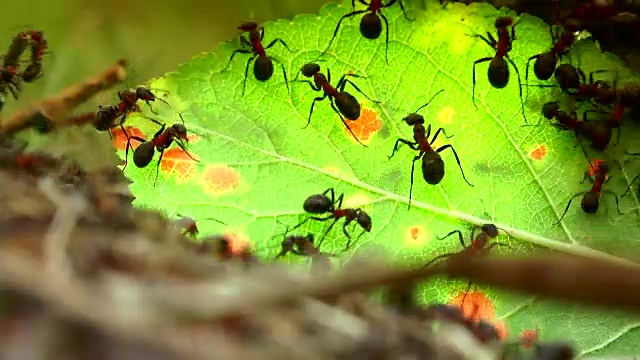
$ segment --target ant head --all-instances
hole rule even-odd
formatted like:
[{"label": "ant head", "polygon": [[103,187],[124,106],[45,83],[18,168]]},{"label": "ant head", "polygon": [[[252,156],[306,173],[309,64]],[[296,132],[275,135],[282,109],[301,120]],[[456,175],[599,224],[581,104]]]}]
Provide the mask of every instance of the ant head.
[{"label": "ant head", "polygon": [[591,214],[596,213],[599,207],[600,193],[589,191],[584,194],[581,202],[581,206],[584,212]]},{"label": "ant head", "polygon": [[379,38],[382,31],[382,25],[381,20],[378,14],[371,12],[367,12],[361,19],[359,28],[362,36],[370,40],[374,40]]},{"label": "ant head", "polygon": [[145,87],[138,87],[135,92],[138,99],[149,101],[151,101],[155,100],[155,96],[151,91],[151,90]]},{"label": "ant head", "polygon": [[332,200],[325,195],[321,194],[317,194],[307,198],[304,203],[303,206],[304,211],[309,213],[316,214],[322,214],[330,211],[333,206]]},{"label": "ant head", "polygon": [[554,118],[557,113],[559,110],[559,106],[557,102],[548,102],[543,105],[542,113],[545,118],[549,120]]},{"label": "ant head", "polygon": [[36,42],[40,42],[43,38],[43,32],[38,30],[33,30],[35,31],[28,31],[27,33],[31,39],[32,40]]},{"label": "ant head", "polygon": [[134,163],[137,167],[142,168],[146,167],[150,163],[153,158],[155,152],[155,148],[152,142],[142,142],[134,151],[133,157]]},{"label": "ant head", "polygon": [[510,17],[505,17],[507,16],[503,17],[498,17],[495,21],[495,27],[498,29],[513,25],[513,19]]},{"label": "ant head", "polygon": [[372,228],[372,222],[370,217],[365,211],[361,210],[359,210],[357,214],[356,222],[357,220],[357,222],[365,231],[370,232]]},{"label": "ant head", "polygon": [[183,140],[187,142],[188,142],[187,131],[187,127],[183,124],[177,123],[172,125],[171,129],[175,135],[176,138]]},{"label": "ant head", "polygon": [[556,80],[560,86],[565,91],[569,89],[577,89],[581,82],[581,70],[568,63],[564,63],[559,65],[554,74]]},{"label": "ant head", "polygon": [[412,113],[402,119],[410,126],[413,126],[419,124],[424,124],[425,120],[423,116],[419,114],[415,113]]},{"label": "ant head", "polygon": [[258,28],[258,24],[256,22],[252,22],[248,21],[243,23],[239,26],[236,28],[239,30],[247,32],[256,30]]},{"label": "ant head", "polygon": [[318,64],[314,63],[308,63],[303,66],[301,70],[302,74],[306,77],[311,77],[315,75],[316,73],[320,72],[320,67]]},{"label": "ant head", "polygon": [[562,342],[558,342],[554,343],[536,344],[535,347],[535,351],[539,359],[546,359],[569,360],[574,359],[575,353],[573,347],[566,343]]},{"label": "ant head", "polygon": [[486,224],[481,227],[482,232],[486,234],[491,238],[494,238],[498,236],[499,232],[498,233],[498,229],[495,225],[491,224]]}]

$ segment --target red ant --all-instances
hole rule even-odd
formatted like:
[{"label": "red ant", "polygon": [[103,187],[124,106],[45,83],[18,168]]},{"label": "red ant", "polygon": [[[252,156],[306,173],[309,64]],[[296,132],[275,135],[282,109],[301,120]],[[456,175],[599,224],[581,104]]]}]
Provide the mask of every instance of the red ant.
[{"label": "red ant", "polygon": [[[516,72],[518,78],[520,99],[521,100],[522,114],[526,123],[527,121],[522,96],[522,87],[520,75],[518,68],[508,55],[512,48],[512,41],[515,40],[515,25],[512,18],[508,17],[498,17],[495,22],[495,26],[497,30],[498,40],[496,40],[490,32],[487,32],[487,37],[477,34],[471,36],[482,39],[483,41],[496,51],[495,56],[482,58],[475,61],[473,65],[473,75],[472,100],[475,107],[478,108],[475,101],[476,71],[476,67],[478,64],[490,61],[488,72],[488,79],[492,87],[499,89],[505,88],[509,80],[509,68],[505,58],[512,65]],[[508,29],[509,25],[511,28],[511,35]]]},{"label": "red ant", "polygon": [[123,115],[132,110],[133,110],[138,100],[142,100],[148,105],[151,112],[157,114],[153,109],[150,103],[157,100],[164,103],[168,106],[170,106],[166,100],[159,98],[148,88],[141,86],[133,90],[125,90],[118,93],[118,96],[120,101],[116,107],[118,108],[118,112]]},{"label": "red ant", "polygon": [[[134,164],[139,168],[145,168],[152,160],[156,150],[161,154],[157,164],[155,184],[158,178],[160,165],[165,150],[175,141],[178,146],[194,161],[199,162],[199,160],[195,159],[187,150],[182,141],[188,142],[187,129],[184,124],[181,114],[180,117],[183,122],[182,124],[178,123],[174,124],[170,127],[166,129],[166,124],[162,124],[161,128],[155,133],[151,141],[147,141],[141,137],[135,136],[129,136],[126,147],[125,156],[127,160],[129,148],[133,146],[130,144],[131,140],[136,140],[142,143],[134,150],[133,158]],[[125,166],[126,168],[126,159]]]},{"label": "red ant", "polygon": [[[291,230],[295,229],[302,225],[311,219],[318,221],[327,221],[333,219],[333,221],[324,233],[318,243],[317,248],[319,249],[324,239],[328,233],[340,218],[346,218],[343,227],[343,232],[348,240],[344,250],[347,251],[351,245],[351,237],[347,230],[347,226],[355,220],[359,226],[363,228],[363,232],[358,236],[357,240],[366,232],[370,232],[372,228],[372,222],[370,217],[365,211],[360,208],[342,208],[342,204],[345,194],[341,194],[336,200],[334,188],[329,188],[321,194],[312,195],[304,201],[303,208],[305,212],[318,215],[331,213],[325,218],[311,216],[295,226]],[[326,196],[330,193],[330,197]]]},{"label": "red ant", "polygon": [[531,61],[535,59],[533,70],[535,75],[539,80],[549,80],[554,73],[559,59],[568,54],[570,48],[576,40],[575,33],[579,25],[575,20],[566,23],[564,30],[560,33],[554,31],[552,25],[549,29],[553,45],[549,51],[530,57],[527,62],[525,77],[525,83],[528,88],[528,83],[529,65]]},{"label": "red ant", "polygon": [[247,264],[255,262],[257,260],[252,252],[248,249],[243,250],[240,254],[235,254],[233,250],[231,241],[224,235],[213,235],[204,238],[197,242],[189,242],[188,246],[194,250],[198,254],[214,254],[219,260],[224,261],[235,259],[237,259]]},{"label": "red ant", "polygon": [[311,107],[307,125],[303,129],[309,126],[314,107],[316,102],[325,100],[328,96],[332,109],[339,115],[341,120],[357,142],[366,147],[355,135],[345,120],[346,119],[354,121],[360,117],[361,111],[361,106],[355,97],[344,90],[346,84],[350,84],[354,89],[371,101],[375,103],[380,103],[380,102],[369,98],[360,88],[345,77],[349,76],[359,78],[368,78],[366,77],[349,73],[342,76],[335,87],[330,84],[331,80],[330,70],[327,68],[327,75],[320,73],[320,65],[313,63],[308,63],[303,66],[301,70],[302,74],[308,78],[313,77],[314,82],[307,80],[296,80],[294,81],[308,83],[314,91],[323,91],[323,96],[314,98]]},{"label": "red ant", "polygon": [[568,113],[560,110],[557,102],[548,102],[543,105],[542,113],[545,118],[550,120],[555,118],[559,123],[553,125],[565,130],[569,129],[574,131],[577,136],[581,136],[590,139],[592,147],[598,151],[604,151],[610,142],[612,135],[612,130],[605,122],[599,121],[587,121],[587,114],[594,111],[585,111],[583,115],[583,120],[578,120],[576,112]]},{"label": "red ant", "polygon": [[[182,229],[184,235],[196,238],[199,232],[197,225],[197,221],[192,218],[180,214],[176,214],[181,218],[173,221],[173,222],[178,228]],[[208,221],[210,220],[215,221],[223,225],[228,225],[228,224],[217,219],[213,218],[205,218],[198,221]]]},{"label": "red ant", "polygon": [[262,41],[264,37],[264,28],[253,22],[245,22],[237,28],[244,32],[248,32],[248,39],[241,35],[240,40],[242,45],[251,47],[251,50],[245,49],[238,49],[233,52],[226,67],[221,71],[225,71],[230,66],[233,59],[237,53],[246,54],[254,54],[247,60],[245,69],[242,94],[244,97],[249,67],[252,61],[254,62],[253,72],[256,80],[263,82],[269,80],[273,74],[273,60],[279,63],[282,69],[286,87],[289,93],[289,86],[285,69],[283,63],[275,57],[270,57],[265,52],[277,43],[282,44],[289,52],[293,52],[282,39],[278,38],[275,39],[264,48]]},{"label": "red ant", "polygon": [[314,235],[309,233],[305,236],[301,235],[289,235],[285,237],[281,244],[281,251],[275,256],[274,261],[279,258],[284,256],[289,253],[291,253],[298,256],[311,258],[313,268],[318,270],[323,269],[331,269],[330,257],[335,257],[335,254],[325,253],[320,251],[320,246],[314,246]]},{"label": "red ant", "polygon": [[[169,105],[165,100],[156,97],[151,90],[145,87],[139,87],[134,90],[127,90],[117,93],[120,101],[117,105],[106,106],[102,105],[98,108],[96,119],[93,123],[94,127],[99,131],[108,131],[112,128],[118,126],[122,129],[124,134],[127,135],[124,129],[123,125],[128,114],[135,111],[141,111],[137,104],[138,99],[146,102],[152,112],[156,113],[151,106],[150,102],[157,100]],[[161,126],[162,124],[152,119],[149,119]]]},{"label": "red ant", "polygon": [[[364,0],[358,0],[358,2],[368,7],[366,10],[353,11],[341,17],[335,29],[332,37],[327,47],[321,55],[324,55],[330,47],[336,36],[340,28],[342,21],[360,14],[365,14],[361,19],[359,27],[361,35],[367,39],[371,40],[375,40],[379,38],[382,31],[382,24],[380,18],[384,21],[386,30],[385,47],[385,55],[386,63],[389,64],[388,57],[389,29],[389,25],[388,20],[384,14],[382,14],[381,9],[388,8],[397,3],[400,7],[406,20],[411,21],[415,20],[408,17],[404,6],[401,0],[389,0],[387,4],[383,4],[382,0],[372,0],[368,3]],[[356,0],[352,0],[352,9],[356,8],[355,7]]]},{"label": "red ant", "polygon": [[[499,234],[499,229],[506,233],[506,231],[497,227],[493,224],[485,224],[481,226],[481,231],[476,237],[475,235],[476,227],[473,228],[470,236],[471,242],[468,246],[465,244],[463,235],[460,230],[454,230],[442,237],[437,237],[438,240],[443,240],[456,233],[464,250],[457,252],[443,254],[436,257],[422,266],[423,268],[428,266],[440,259],[452,257],[452,256],[459,257],[468,256],[466,257],[486,256],[493,247],[497,246],[510,247],[509,244],[494,241],[490,242],[491,239],[496,239]],[[473,282],[469,281],[461,303],[462,307]]]},{"label": "red ant", "polygon": [[431,145],[435,142],[441,131],[447,139],[454,136],[447,136],[446,131],[442,128],[438,128],[430,142],[428,139],[431,133],[431,123],[427,126],[426,131],[424,125],[425,121],[422,115],[417,114],[418,111],[429,105],[434,98],[445,90],[440,90],[425,104],[419,107],[415,112],[410,114],[403,119],[408,125],[413,127],[413,141],[401,138],[396,140],[392,153],[388,158],[391,159],[394,155],[401,143],[409,146],[412,150],[419,151],[419,154],[414,157],[412,164],[410,185],[409,208],[411,203],[415,164],[417,160],[422,159],[422,172],[424,180],[429,184],[434,185],[440,183],[445,174],[444,163],[439,153],[446,149],[451,149],[461,171],[463,178],[467,184],[473,187],[474,185],[468,182],[460,163],[459,157],[453,146],[449,144],[441,146],[437,149],[433,149]]},{"label": "red ant", "polygon": [[[581,203],[582,210],[588,214],[592,214],[596,213],[599,207],[600,200],[602,193],[607,193],[614,196],[616,203],[617,212],[621,215],[625,215],[619,210],[619,202],[618,195],[609,190],[603,190],[603,186],[610,180],[609,171],[609,166],[605,160],[597,160],[596,162],[590,163],[589,168],[580,184],[582,184],[588,177],[593,183],[592,187],[589,191],[578,193],[572,196],[567,205],[564,212],[560,218],[554,225],[556,225],[560,223],[566,214],[573,200],[579,196],[583,196]],[[590,176],[591,173],[594,177]]]},{"label": "red ant", "polygon": [[42,72],[42,59],[47,50],[48,46],[47,41],[44,37],[42,31],[31,31],[26,32],[31,40],[31,58],[30,63],[21,75],[22,79],[26,82],[32,82],[41,76]]}]

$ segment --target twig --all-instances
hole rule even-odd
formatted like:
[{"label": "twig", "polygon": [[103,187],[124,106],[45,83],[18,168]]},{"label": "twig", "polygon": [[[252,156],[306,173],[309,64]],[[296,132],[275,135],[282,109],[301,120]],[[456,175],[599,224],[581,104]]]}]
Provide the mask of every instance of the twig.
[{"label": "twig", "polygon": [[57,95],[32,105],[17,112],[6,118],[0,119],[0,134],[5,135],[9,135],[33,126],[37,127],[46,132],[56,127],[65,122],[65,118],[69,112],[95,95],[100,92],[110,88],[126,78],[126,59],[121,59],[106,70],[82,83],[74,85],[66,89]]}]

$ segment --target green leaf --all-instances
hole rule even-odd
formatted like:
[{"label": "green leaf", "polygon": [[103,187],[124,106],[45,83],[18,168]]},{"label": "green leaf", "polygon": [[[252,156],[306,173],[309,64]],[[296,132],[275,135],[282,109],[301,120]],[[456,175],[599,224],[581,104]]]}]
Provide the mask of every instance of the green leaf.
[{"label": "green leaf", "polygon": [[[549,249],[573,254],[624,261],[612,252],[617,247],[638,247],[636,214],[616,216],[613,199],[604,195],[597,215],[583,213],[575,201],[561,225],[555,225],[572,194],[589,189],[589,184],[579,184],[588,165],[571,133],[551,127],[539,114],[543,103],[559,98],[559,91],[547,88],[531,88],[525,107],[529,123],[542,122],[538,127],[523,127],[515,71],[507,87],[493,90],[486,79],[488,62],[478,65],[477,111],[471,101],[472,65],[475,60],[492,55],[491,47],[466,35],[495,31],[493,23],[498,15],[514,15],[485,4],[450,4],[445,11],[433,0],[415,22],[407,22],[397,6],[382,10],[390,22],[389,67],[384,60],[384,35],[376,41],[363,39],[358,30],[358,19],[346,20],[320,66],[331,69],[334,84],[341,75],[350,71],[370,78],[353,80],[371,98],[382,102],[378,106],[348,88],[364,106],[360,120],[351,123],[356,134],[366,133],[368,149],[354,142],[327,102],[317,103],[310,126],[304,130],[313,97],[319,96],[307,84],[292,82],[289,96],[277,63],[272,80],[257,83],[250,70],[245,97],[241,96],[246,57],[239,54],[228,71],[222,71],[238,42],[221,45],[217,52],[199,56],[166,77],[152,81],[151,87],[168,89],[173,110],[156,105],[167,122],[177,121],[172,111],[182,112],[188,129],[198,137],[188,147],[202,162],[176,161],[179,151],[167,152],[158,184],[154,189],[155,163],[144,171],[131,166],[126,174],[136,180],[132,187],[138,206],[161,208],[171,214],[180,213],[196,218],[215,217],[230,224],[226,228],[214,223],[201,223],[201,232],[227,232],[248,240],[263,256],[274,256],[281,238],[272,238],[305,217],[301,206],[305,198],[331,187],[346,195],[345,206],[362,206],[373,218],[373,230],[358,242],[355,247],[378,246],[412,263],[422,263],[439,254],[461,249],[457,239],[436,240],[456,228],[468,235],[469,224],[495,223],[514,237],[506,240],[519,253]],[[627,355],[640,352],[638,333],[632,331],[640,321],[620,313],[597,311],[574,305],[521,297],[483,287],[483,293],[468,296],[471,302],[481,303],[484,316],[503,323],[512,339],[524,329],[539,327],[541,339],[569,339],[575,341],[582,354]],[[448,173],[438,186],[427,185],[416,173],[411,211],[407,210],[412,151],[405,147],[388,161],[396,137],[411,138],[411,129],[400,119],[420,106],[440,89],[446,89],[422,113],[433,128],[445,127],[450,141],[441,136],[435,145],[453,144],[472,187],[465,184],[450,149],[442,152]],[[320,57],[340,17],[350,11],[350,6],[327,5],[316,15],[299,15],[293,20],[265,24],[265,44],[281,37],[295,52],[291,54],[277,44],[269,53],[284,62],[291,80],[302,65]],[[512,56],[523,77],[528,57],[551,48],[547,26],[539,19],[524,15],[519,20]],[[598,52],[591,43],[583,42],[572,53],[573,61],[581,60],[584,70],[611,69],[626,82],[637,81],[640,77],[623,67],[619,59]],[[424,285],[423,300],[449,302],[466,288],[466,282],[440,281]],[[640,170],[633,163],[625,163],[621,170],[615,167],[608,188],[620,193]],[[345,240],[338,223],[323,245],[323,251],[336,252],[343,248]],[[637,130],[624,127],[621,144],[615,148],[634,150],[632,140]],[[156,130],[147,120],[133,121],[149,138]],[[624,198],[620,207],[626,211],[639,205],[635,194]],[[311,222],[299,231],[320,233],[328,224]]]}]

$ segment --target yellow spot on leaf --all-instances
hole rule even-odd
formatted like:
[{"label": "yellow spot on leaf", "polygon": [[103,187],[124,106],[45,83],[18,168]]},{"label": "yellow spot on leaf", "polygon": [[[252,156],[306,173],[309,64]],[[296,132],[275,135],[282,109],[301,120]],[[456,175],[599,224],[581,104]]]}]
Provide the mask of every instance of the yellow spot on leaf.
[{"label": "yellow spot on leaf", "polygon": [[453,122],[453,118],[455,113],[454,109],[451,107],[447,106],[447,107],[442,108],[438,114],[437,115],[438,122],[443,125],[450,124]]}]

